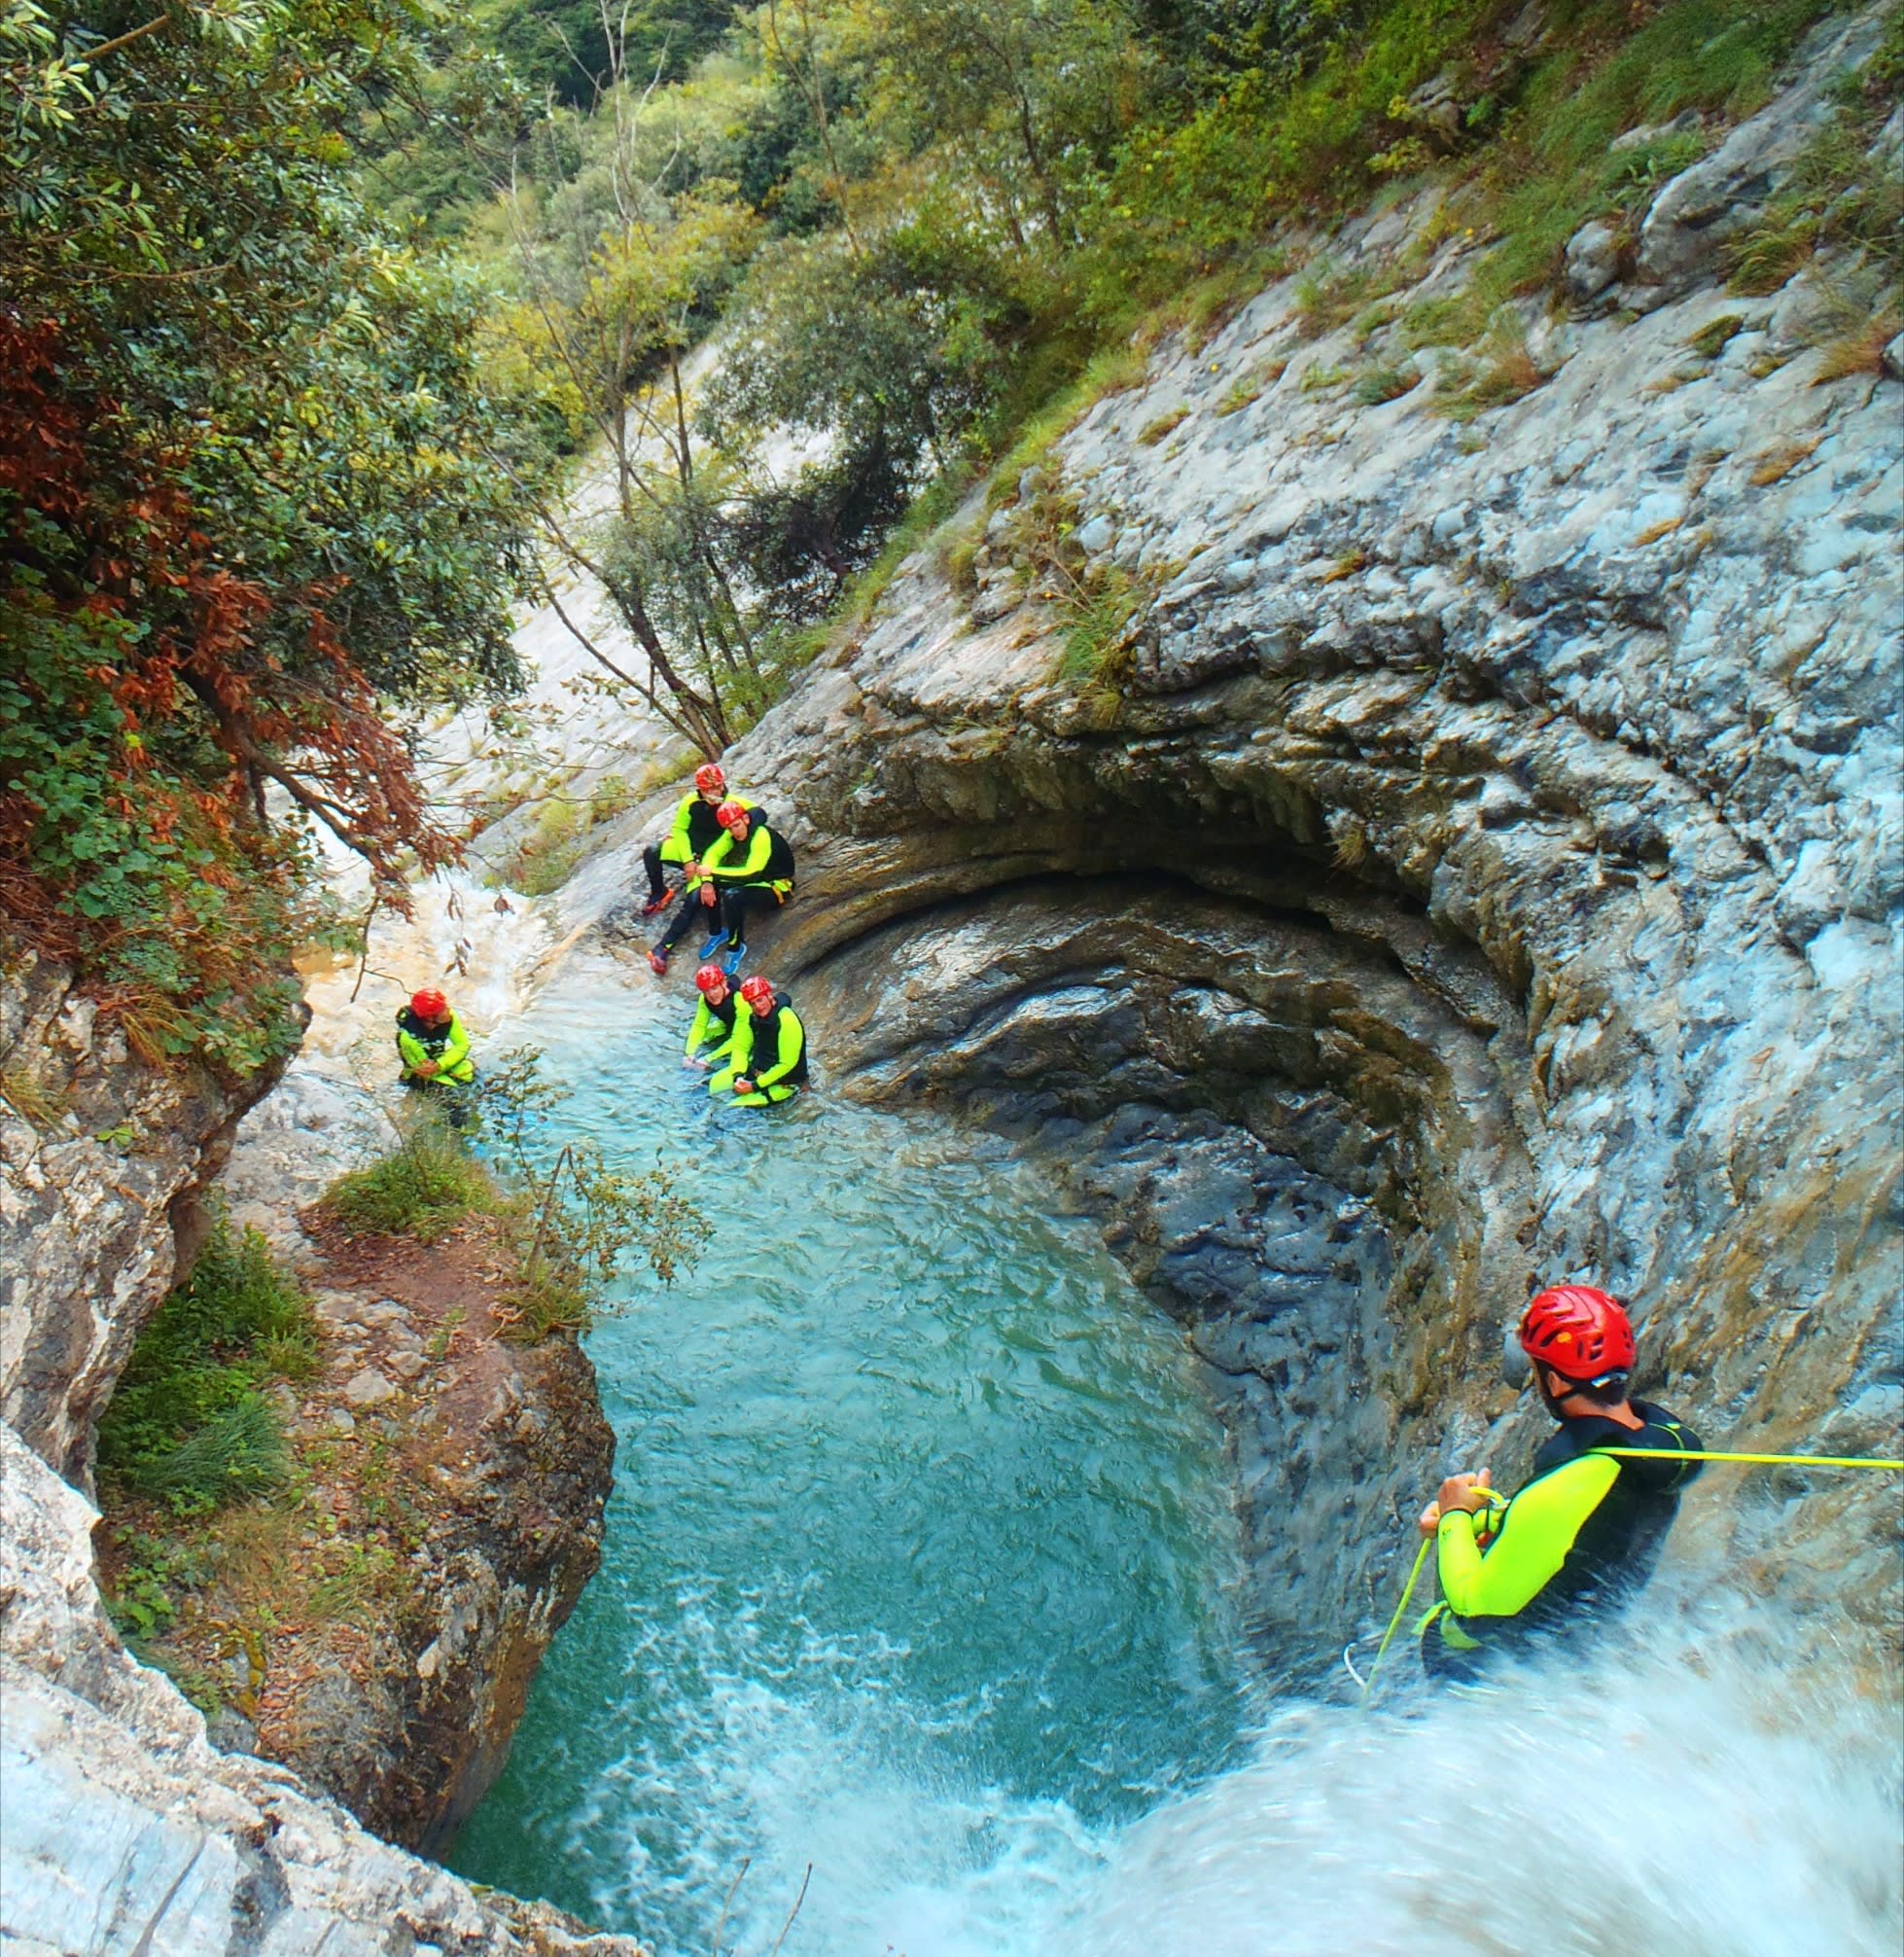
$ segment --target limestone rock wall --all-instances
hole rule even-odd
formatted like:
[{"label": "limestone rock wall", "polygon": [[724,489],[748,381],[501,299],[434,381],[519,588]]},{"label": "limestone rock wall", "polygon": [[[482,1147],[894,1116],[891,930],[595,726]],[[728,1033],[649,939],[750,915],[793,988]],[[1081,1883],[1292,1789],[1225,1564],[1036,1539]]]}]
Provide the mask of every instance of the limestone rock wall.
[{"label": "limestone rock wall", "polygon": [[153,1068],[129,1050],[123,1031],[96,1025],[96,1008],[63,969],[16,949],[0,977],[0,1415],[59,1472],[74,1480],[89,1476],[93,1425],[140,1327],[171,1285],[177,1219],[191,1230],[193,1198],[222,1165],[237,1120],[274,1082],[269,1070],[234,1087],[200,1067]]},{"label": "limestone rock wall", "polygon": [[[1904,815],[1897,719],[1904,523],[1904,390],[1887,370],[1828,377],[1818,319],[1829,264],[1758,300],[1719,287],[1706,203],[1750,214],[1833,82],[1875,45],[1875,14],[1822,29],[1785,93],[1720,150],[1771,158],[1761,172],[1661,187],[1620,309],[1528,302],[1520,316],[1537,386],[1464,422],[1439,411],[1427,382],[1370,406],[1351,386],[1361,366],[1408,356],[1381,325],[1309,338],[1297,279],[1272,285],[1205,344],[1166,342],[1136,388],[1104,399],[994,510],[980,496],[900,575],[869,627],[833,651],[728,759],[733,777],[786,813],[803,870],[793,909],[760,934],[751,967],[794,979],[831,1090],[934,1097],[1024,1135],[1106,1219],[1107,1234],[1226,1372],[1264,1627],[1292,1653],[1393,1583],[1406,1516],[1445,1465],[1492,1463],[1511,1481],[1536,1424],[1494,1379],[1499,1335],[1534,1282],[1589,1277],[1631,1297],[1643,1331],[1643,1381],[1739,1447],[1883,1447],[1902,1407],[1896,1121]],[[1712,1477],[1683,1534],[1758,1589],[1887,1611],[1894,1513],[1885,1490]],[[1306,242],[1336,267],[1393,281],[1390,317],[1463,284],[1473,242],[1435,236],[1422,196]],[[598,858],[569,892],[569,922],[638,943],[633,853]],[[1131,593],[1136,617],[1121,644],[1082,646],[1052,553],[1074,576]]]},{"label": "limestone rock wall", "polygon": [[[382,1138],[363,1098],[310,1082],[257,1108],[271,1076],[233,1087],[202,1070],[152,1068],[108,1029],[63,971],[20,957],[0,980],[0,1944],[26,1957],[69,1953],[568,1953],[642,1957],[631,1939],[591,1937],[554,1911],[485,1895],[379,1839],[285,1767],[208,1744],[203,1722],[164,1678],[130,1659],[98,1607],[88,1479],[94,1425],[136,1336],[202,1228],[201,1195],[243,1134],[229,1193],[238,1222],[261,1224],[307,1279],[319,1268],[293,1210]],[[613,1446],[585,1358],[571,1345],[520,1354],[493,1343],[444,1368],[416,1422],[460,1470],[423,1496],[431,1525],[417,1555],[416,1605],[372,1653],[384,1668],[328,1662],[308,1681],[313,1701],[284,1706],[313,1778],[393,1834],[440,1847],[501,1767],[537,1661],[596,1563]],[[235,1749],[257,1741],[248,1723],[228,1714],[220,1737]],[[365,1417],[400,1425],[390,1405]]]},{"label": "limestone rock wall", "polygon": [[428,1948],[479,1957],[644,1957],[632,1939],[589,1936],[553,1910],[474,1891],[444,1871],[382,1842],[282,1767],[208,1746],[201,1720],[164,1681],[128,1658],[96,1608],[89,1539],[96,1512],[12,1433],[0,1426],[0,1784],[5,1810],[0,1937],[18,1957],[64,1957],[73,1952],[147,1957],[406,1957]]}]

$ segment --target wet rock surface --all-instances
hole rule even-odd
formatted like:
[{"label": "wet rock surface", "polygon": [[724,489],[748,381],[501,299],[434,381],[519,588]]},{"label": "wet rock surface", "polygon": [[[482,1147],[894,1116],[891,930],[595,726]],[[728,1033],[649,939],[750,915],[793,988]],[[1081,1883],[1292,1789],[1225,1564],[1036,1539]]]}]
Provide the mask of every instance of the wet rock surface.
[{"label": "wet rock surface", "polygon": [[98,1610],[89,1539],[96,1512],[12,1433],[0,1426],[0,1695],[6,1713],[0,1765],[5,1784],[4,1921],[7,1949],[31,1957],[79,1952],[145,1953],[145,1957],[418,1957],[431,1950],[476,1957],[645,1957],[633,1939],[590,1935],[553,1908],[477,1893],[443,1870],[385,1843],[281,1766],[209,1746],[200,1718],[164,1679],[131,1661]]},{"label": "wet rock surface", "polygon": [[[1723,1444],[1770,1449],[1820,1446],[1854,1408],[1892,1405],[1900,1375],[1895,1094],[1904,818],[1896,715],[1904,502],[1904,390],[1876,373],[1827,378],[1814,322],[1825,265],[1761,300],[1723,291],[1702,259],[1633,312],[1573,321],[1527,308],[1531,391],[1459,423],[1422,386],[1371,407],[1328,377],[1360,358],[1353,329],[1307,339],[1296,279],[1273,285],[1204,346],[1168,342],[1139,387],[1104,399],[997,511],[977,497],[898,579],[878,614],[727,757],[731,776],[783,810],[801,862],[800,897],[756,943],[750,968],[796,979],[824,1089],[936,1100],[1024,1136],[1104,1218],[1111,1240],[1225,1372],[1263,1624],[1291,1662],[1391,1587],[1411,1548],[1403,1521],[1445,1467],[1491,1465],[1511,1484],[1539,1423],[1494,1383],[1500,1333],[1534,1282],[1588,1277],[1632,1298],[1642,1333],[1642,1379]],[[1731,1477],[1703,1489],[1679,1539],[1756,1589],[1882,1619],[1892,1607],[1893,1512],[1883,1489]],[[1076,623],[1010,554],[1048,522],[1038,499],[1056,492],[1143,594],[1130,632],[1082,679],[1063,674]],[[1868,39],[1862,18],[1816,36],[1789,89],[1723,154],[1777,153]],[[565,923],[635,946],[633,851],[597,856],[564,893]],[[1432,218],[1422,199],[1340,229],[1326,243],[1337,267],[1387,271]],[[1460,290],[1466,245],[1436,245],[1395,306]],[[983,531],[975,601],[938,570],[949,546]],[[1655,200],[1662,226],[1692,206],[1669,182]]]}]

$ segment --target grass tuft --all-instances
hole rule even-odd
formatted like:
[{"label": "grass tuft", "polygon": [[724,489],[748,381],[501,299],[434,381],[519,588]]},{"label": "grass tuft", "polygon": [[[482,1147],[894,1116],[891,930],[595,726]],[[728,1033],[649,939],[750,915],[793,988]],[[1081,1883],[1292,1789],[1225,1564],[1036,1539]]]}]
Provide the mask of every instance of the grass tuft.
[{"label": "grass tuft", "polygon": [[263,1234],[248,1228],[236,1237],[221,1217],[187,1283],[173,1290],[142,1332],[99,1426],[99,1472],[111,1489],[160,1499],[178,1514],[206,1513],[233,1500],[251,1499],[282,1484],[290,1466],[280,1416],[263,1390],[276,1378],[306,1378],[317,1365],[317,1334],[307,1298],[277,1264]]},{"label": "grass tuft", "polygon": [[1419,384],[1422,375],[1414,370],[1381,365],[1364,372],[1356,381],[1353,391],[1354,398],[1361,405],[1370,407],[1382,405],[1409,393]]},{"label": "grass tuft", "polygon": [[433,1116],[425,1114],[414,1121],[397,1148],[377,1161],[343,1175],[324,1193],[320,1206],[348,1234],[405,1235],[424,1243],[435,1243],[470,1215],[496,1213],[504,1199],[487,1171],[468,1154],[460,1139]]},{"label": "grass tuft", "polygon": [[1153,446],[1160,443],[1190,417],[1191,409],[1186,406],[1181,405],[1154,418],[1140,431],[1136,439],[1141,445]]},{"label": "grass tuft", "polygon": [[1742,314],[1730,313],[1714,319],[1687,338],[1683,344],[1702,359],[1714,359],[1746,324]]}]

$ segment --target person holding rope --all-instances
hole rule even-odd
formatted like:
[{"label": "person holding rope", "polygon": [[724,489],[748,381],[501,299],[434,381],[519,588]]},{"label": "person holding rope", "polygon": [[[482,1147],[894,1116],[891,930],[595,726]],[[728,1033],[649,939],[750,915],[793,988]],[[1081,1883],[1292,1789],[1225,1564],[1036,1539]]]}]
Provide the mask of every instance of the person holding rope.
[{"label": "person holding rope", "polygon": [[1569,1285],[1542,1291],[1526,1306],[1510,1355],[1509,1383],[1525,1384],[1531,1374],[1560,1429],[1536,1454],[1534,1477],[1505,1504],[1488,1487],[1488,1473],[1449,1477],[1420,1518],[1422,1534],[1432,1540],[1441,1598],[1418,1627],[1424,1666],[1436,1679],[1471,1680],[1488,1650],[1524,1643],[1534,1632],[1568,1629],[1599,1607],[1620,1605],[1635,1596],[1652,1574],[1677,1511],[1680,1492],[1701,1472],[1698,1463],[1680,1457],[1703,1450],[1699,1436],[1666,1409],[1627,1395],[1637,1348],[1631,1322],[1619,1302],[1604,1290]]}]

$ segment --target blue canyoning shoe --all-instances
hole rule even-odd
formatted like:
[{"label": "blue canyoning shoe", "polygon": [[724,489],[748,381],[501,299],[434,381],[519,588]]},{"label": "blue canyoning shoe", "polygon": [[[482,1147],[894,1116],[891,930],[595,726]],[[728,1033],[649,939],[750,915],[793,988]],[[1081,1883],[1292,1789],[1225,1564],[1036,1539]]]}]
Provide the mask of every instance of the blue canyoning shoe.
[{"label": "blue canyoning shoe", "polygon": [[705,962],[713,957],[725,942],[725,932],[717,932],[707,939],[700,951],[700,962]]},{"label": "blue canyoning shoe", "polygon": [[722,970],[730,978],[737,974],[747,954],[748,947],[743,943],[731,948],[722,962]]}]

